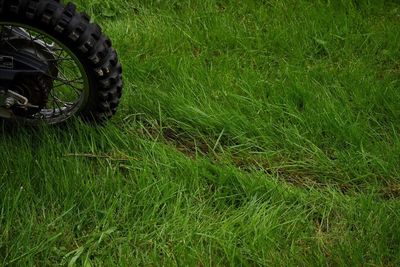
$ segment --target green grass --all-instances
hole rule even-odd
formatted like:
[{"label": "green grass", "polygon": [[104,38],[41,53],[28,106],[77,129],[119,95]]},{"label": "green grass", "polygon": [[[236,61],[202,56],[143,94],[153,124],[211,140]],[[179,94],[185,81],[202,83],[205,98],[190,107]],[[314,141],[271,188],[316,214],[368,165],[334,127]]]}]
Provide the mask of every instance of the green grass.
[{"label": "green grass", "polygon": [[65,128],[45,127],[38,129],[23,127],[2,128],[0,146],[0,266],[53,266],[57,265],[98,266],[187,266],[265,265],[270,266],[400,266],[400,6],[397,1],[261,0],[234,1],[226,0],[137,0],[80,0],[75,2],[101,24],[117,49],[124,67],[125,87],[123,102],[115,119],[104,128],[92,128],[74,120]]}]

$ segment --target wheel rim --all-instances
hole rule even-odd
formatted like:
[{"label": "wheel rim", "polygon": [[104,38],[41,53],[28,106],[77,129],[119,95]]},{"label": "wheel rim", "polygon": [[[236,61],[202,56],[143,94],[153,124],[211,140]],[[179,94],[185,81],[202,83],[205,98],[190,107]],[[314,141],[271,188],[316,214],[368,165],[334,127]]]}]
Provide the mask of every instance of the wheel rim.
[{"label": "wheel rim", "polygon": [[38,54],[38,45],[40,44],[48,50],[53,52],[51,59],[44,59],[55,68],[58,74],[45,74],[53,80],[53,85],[48,95],[48,101],[45,107],[35,114],[31,116],[16,118],[34,124],[43,121],[49,124],[56,124],[62,122],[79,113],[85,106],[89,97],[89,79],[85,69],[81,62],[73,52],[69,48],[56,38],[45,32],[34,27],[18,23],[10,22],[0,22],[0,33],[6,28],[17,28],[21,29],[27,33],[32,44],[32,53]]}]

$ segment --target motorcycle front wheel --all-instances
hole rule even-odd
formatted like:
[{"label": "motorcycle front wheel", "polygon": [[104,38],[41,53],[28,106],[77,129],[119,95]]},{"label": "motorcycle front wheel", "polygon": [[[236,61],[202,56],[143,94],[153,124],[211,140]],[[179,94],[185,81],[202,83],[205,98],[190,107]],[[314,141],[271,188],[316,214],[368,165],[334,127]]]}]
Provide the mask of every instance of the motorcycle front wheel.
[{"label": "motorcycle front wheel", "polygon": [[88,15],[76,11],[76,6],[70,3],[64,5],[58,0],[27,0],[23,1],[7,0],[0,0],[0,40],[3,46],[25,54],[29,53],[47,64],[50,70],[47,74],[34,77],[23,77],[12,84],[19,93],[41,107],[34,112],[15,109],[15,112],[19,118],[32,123],[43,121],[50,124],[58,124],[75,115],[79,115],[86,121],[98,123],[103,123],[111,118],[116,112],[122,93],[122,68],[111,42],[102,32],[101,28],[96,24],[92,23]]}]

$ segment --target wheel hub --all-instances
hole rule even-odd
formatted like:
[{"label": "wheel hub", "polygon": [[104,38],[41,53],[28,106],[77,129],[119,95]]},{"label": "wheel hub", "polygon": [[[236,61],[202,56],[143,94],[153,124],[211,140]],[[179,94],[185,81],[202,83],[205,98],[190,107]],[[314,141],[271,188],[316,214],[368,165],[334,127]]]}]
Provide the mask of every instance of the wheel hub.
[{"label": "wheel hub", "polygon": [[30,105],[35,106],[35,107],[22,108],[17,106],[13,108],[14,113],[21,116],[24,115],[32,115],[38,112],[47,105],[48,98],[49,94],[52,87],[52,83],[53,83],[51,79],[43,75],[35,75],[37,76],[26,77],[20,81],[16,82],[13,89],[16,93],[20,94],[28,99]]},{"label": "wheel hub", "polygon": [[[50,50],[51,46],[41,41],[32,41],[32,37],[28,35],[21,29],[17,28],[17,30],[7,31],[7,37],[3,37],[3,41],[2,46],[18,51],[18,54],[27,56],[41,62],[46,65],[47,73],[27,74],[20,74],[16,75],[13,81],[8,86],[11,90],[27,98],[29,102],[29,107],[23,107],[17,106],[13,107],[13,111],[16,115],[23,116],[33,115],[45,107],[48,101],[51,90],[53,86],[53,77],[57,77],[58,73],[54,53]],[[3,36],[6,33],[2,33]]]}]

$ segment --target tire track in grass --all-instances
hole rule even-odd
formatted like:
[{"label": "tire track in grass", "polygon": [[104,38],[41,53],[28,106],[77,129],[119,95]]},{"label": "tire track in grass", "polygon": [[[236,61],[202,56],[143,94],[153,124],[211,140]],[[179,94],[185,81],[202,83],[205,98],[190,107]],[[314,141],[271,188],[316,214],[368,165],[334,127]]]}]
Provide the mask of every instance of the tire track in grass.
[{"label": "tire track in grass", "polygon": [[[143,120],[138,131],[139,135],[146,139],[152,139],[172,147],[189,158],[193,160],[199,157],[207,157],[217,165],[221,165],[225,164],[232,165],[238,170],[245,173],[262,172],[269,176],[273,176],[283,182],[293,186],[306,189],[313,188],[321,191],[334,189],[344,194],[351,195],[357,195],[367,193],[372,193],[378,198],[386,200],[396,199],[400,199],[400,183],[397,182],[395,177],[381,177],[380,181],[386,181],[374,185],[370,185],[368,179],[365,182],[348,180],[343,182],[336,181],[332,181],[328,178],[334,176],[347,175],[342,170],[342,173],[332,171],[315,170],[304,163],[300,164],[294,160],[280,156],[273,160],[267,158],[259,154],[244,152],[234,153],[228,152],[232,146],[229,142],[229,137],[223,138],[224,132],[216,137],[207,139],[203,136],[192,136],[183,129],[179,127],[167,126],[157,127],[157,122],[153,123]],[[235,144],[235,146],[240,146],[240,144]]]}]

